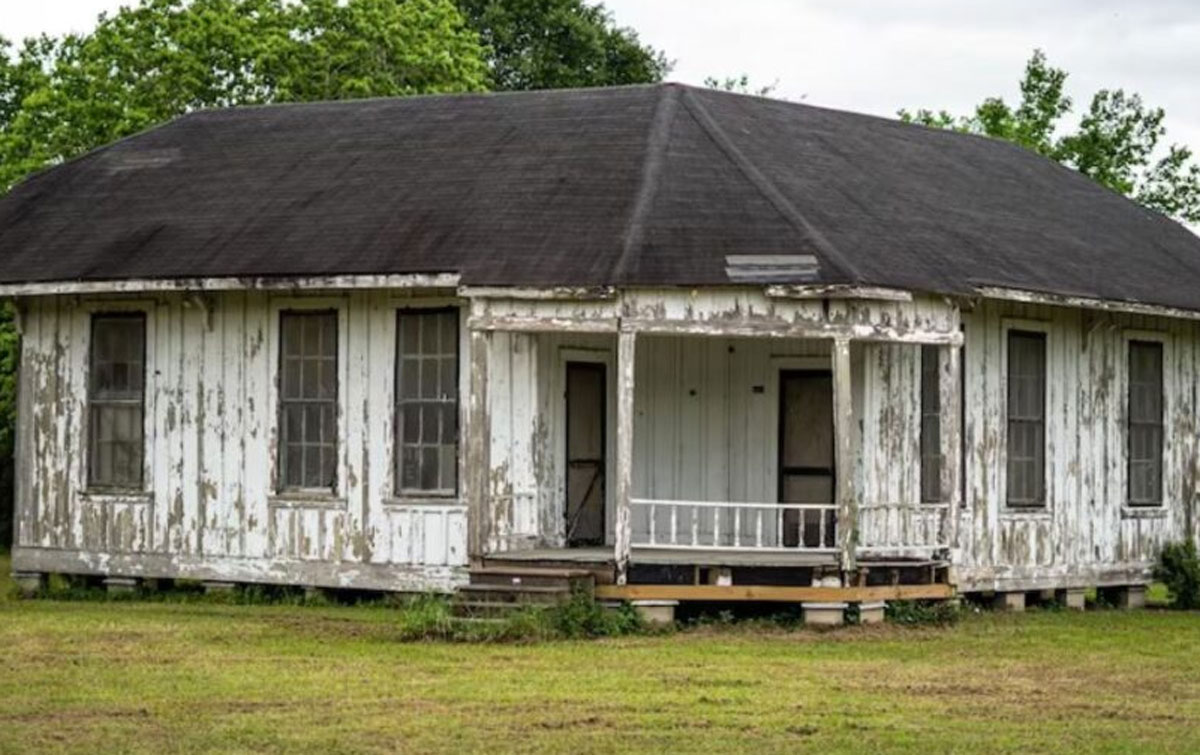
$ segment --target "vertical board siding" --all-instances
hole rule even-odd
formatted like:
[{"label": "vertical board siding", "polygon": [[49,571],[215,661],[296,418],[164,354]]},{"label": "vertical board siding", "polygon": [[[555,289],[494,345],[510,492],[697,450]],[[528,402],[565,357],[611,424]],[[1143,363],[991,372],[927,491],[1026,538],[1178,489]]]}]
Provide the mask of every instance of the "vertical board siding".
[{"label": "vertical board siding", "polygon": [[[394,564],[409,569],[437,568],[435,583],[446,584],[446,569],[466,564],[466,513],[460,501],[408,504],[390,499],[390,449],[395,303],[389,292],[362,291],[341,295],[348,316],[339,338],[347,338],[348,379],[339,389],[347,436],[339,439],[348,474],[340,499],[313,504],[276,498],[270,477],[275,449],[276,408],[270,404],[279,356],[271,353],[272,293],[231,291],[196,298],[174,293],[139,299],[48,297],[28,299],[22,348],[20,437],[22,466],[17,534],[19,546],[77,551],[85,555],[150,554],[191,559],[264,561],[263,572],[293,562]],[[85,489],[86,399],[91,313],[134,306],[147,313],[146,419],[147,435],[145,493],[93,495]],[[398,535],[397,517],[415,518]]]}]

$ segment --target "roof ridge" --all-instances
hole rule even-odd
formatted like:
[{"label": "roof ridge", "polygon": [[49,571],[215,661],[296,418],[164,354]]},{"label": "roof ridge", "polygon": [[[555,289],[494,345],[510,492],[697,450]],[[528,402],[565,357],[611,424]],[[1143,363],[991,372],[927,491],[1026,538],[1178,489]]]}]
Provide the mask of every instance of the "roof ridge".
[{"label": "roof ridge", "polygon": [[683,104],[707,135],[770,204],[797,230],[811,241],[826,262],[854,283],[861,283],[866,280],[859,270],[822,234],[816,229],[767,176],[760,171],[754,163],[741,152],[704,106],[688,89],[684,91]]},{"label": "roof ridge", "polygon": [[643,241],[645,232],[645,220],[657,191],[672,127],[682,86],[673,84],[658,85],[662,93],[657,101],[647,137],[646,156],[644,161],[637,195],[626,225],[621,253],[612,268],[612,279],[616,281],[623,278]]}]

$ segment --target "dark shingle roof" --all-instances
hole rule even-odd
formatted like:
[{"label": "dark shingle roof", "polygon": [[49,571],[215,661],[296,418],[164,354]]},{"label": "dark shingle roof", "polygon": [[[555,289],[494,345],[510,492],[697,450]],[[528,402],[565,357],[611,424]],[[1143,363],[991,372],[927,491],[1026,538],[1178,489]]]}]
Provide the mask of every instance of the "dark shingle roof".
[{"label": "dark shingle roof", "polygon": [[985,285],[1200,309],[1200,237],[1058,165],[1006,143],[816,107],[670,85],[608,89],[390,99],[202,111],[104,148],[28,179],[0,201],[0,282],[249,276],[459,272],[464,283],[503,285],[727,285],[726,255],[814,255],[820,282],[869,284],[932,292],[965,293]]}]

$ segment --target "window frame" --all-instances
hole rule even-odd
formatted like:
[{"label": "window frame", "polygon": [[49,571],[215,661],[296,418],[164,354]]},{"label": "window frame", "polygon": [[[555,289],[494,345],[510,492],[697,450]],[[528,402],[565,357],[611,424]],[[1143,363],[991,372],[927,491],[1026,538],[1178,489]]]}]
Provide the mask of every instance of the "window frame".
[{"label": "window frame", "polygon": [[[83,357],[84,403],[83,420],[84,430],[82,438],[84,448],[81,458],[82,489],[90,493],[119,496],[123,494],[144,493],[148,488],[152,468],[151,443],[153,416],[153,407],[148,399],[150,395],[150,352],[151,330],[149,312],[141,306],[101,306],[86,309],[86,346]],[[128,484],[100,482],[96,480],[93,467],[93,407],[98,403],[111,403],[116,400],[97,400],[94,395],[95,332],[97,321],[102,319],[139,319],[142,325],[141,364],[141,451],[139,480]]]},{"label": "window frame", "polygon": [[[1122,480],[1123,510],[1134,515],[1152,515],[1165,510],[1170,499],[1168,467],[1170,434],[1168,419],[1171,415],[1173,390],[1173,352],[1171,340],[1167,332],[1127,329],[1122,331],[1119,374],[1121,379],[1120,416],[1115,420],[1119,425],[1119,435],[1122,439],[1122,452],[1125,457],[1125,463],[1121,465]],[[1130,452],[1130,392],[1131,386],[1130,361],[1133,343],[1156,343],[1160,346],[1162,355],[1161,374],[1161,425],[1162,431],[1159,476],[1159,500],[1155,502],[1134,502],[1130,495],[1130,471],[1132,460]]]},{"label": "window frame", "polygon": [[[1053,508],[1053,491],[1048,479],[1051,463],[1048,452],[1052,417],[1048,408],[1056,404],[1051,362],[1055,340],[1049,323],[1041,320],[1026,320],[1005,318],[1002,322],[1001,331],[1000,400],[1003,432],[1003,461],[999,476],[1001,485],[1000,496],[1004,511],[1010,514],[1035,516],[1052,514]],[[1041,499],[1038,503],[1013,502],[1009,490],[1009,438],[1010,434],[1009,395],[1010,334],[1015,332],[1041,336],[1044,344],[1044,365],[1042,415]]]},{"label": "window frame", "polygon": [[[272,372],[269,387],[268,403],[270,407],[272,448],[269,460],[269,503],[275,507],[292,505],[341,507],[347,503],[348,481],[347,477],[349,445],[347,415],[349,365],[347,298],[326,296],[271,297],[269,309],[268,352]],[[282,432],[282,407],[281,396],[283,359],[282,326],[284,313],[313,314],[320,312],[336,312],[337,398],[335,402],[336,451],[335,468],[335,484],[331,487],[289,487],[284,485],[284,470]]]},{"label": "window frame", "polygon": [[[393,349],[392,370],[392,390],[390,396],[391,429],[389,446],[393,497],[400,500],[425,500],[439,502],[456,501],[460,499],[463,483],[463,368],[464,345],[462,308],[453,304],[441,303],[424,304],[395,307],[392,323],[394,331],[391,341]],[[401,452],[403,444],[400,437],[402,432],[400,411],[402,318],[406,316],[441,315],[450,314],[454,316],[455,358],[453,413],[456,424],[454,435],[455,454],[453,487],[430,490],[402,486]]]}]

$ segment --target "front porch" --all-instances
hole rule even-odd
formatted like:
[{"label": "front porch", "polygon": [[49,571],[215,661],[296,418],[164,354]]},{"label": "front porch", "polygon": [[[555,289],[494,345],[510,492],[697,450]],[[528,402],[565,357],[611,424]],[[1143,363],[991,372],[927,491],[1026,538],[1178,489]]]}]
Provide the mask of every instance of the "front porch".
[{"label": "front porch", "polygon": [[[466,489],[471,508],[470,555],[474,566],[516,565],[587,568],[610,590],[658,586],[708,595],[766,596],[752,587],[819,590],[919,587],[930,597],[948,595],[959,520],[959,334],[957,309],[943,301],[921,301],[889,292],[828,292],[824,298],[770,287],[764,292],[560,292],[560,298],[519,298],[500,291],[472,298]],[[936,496],[928,496],[929,418],[928,375],[921,370],[931,353],[935,361]]]}]

